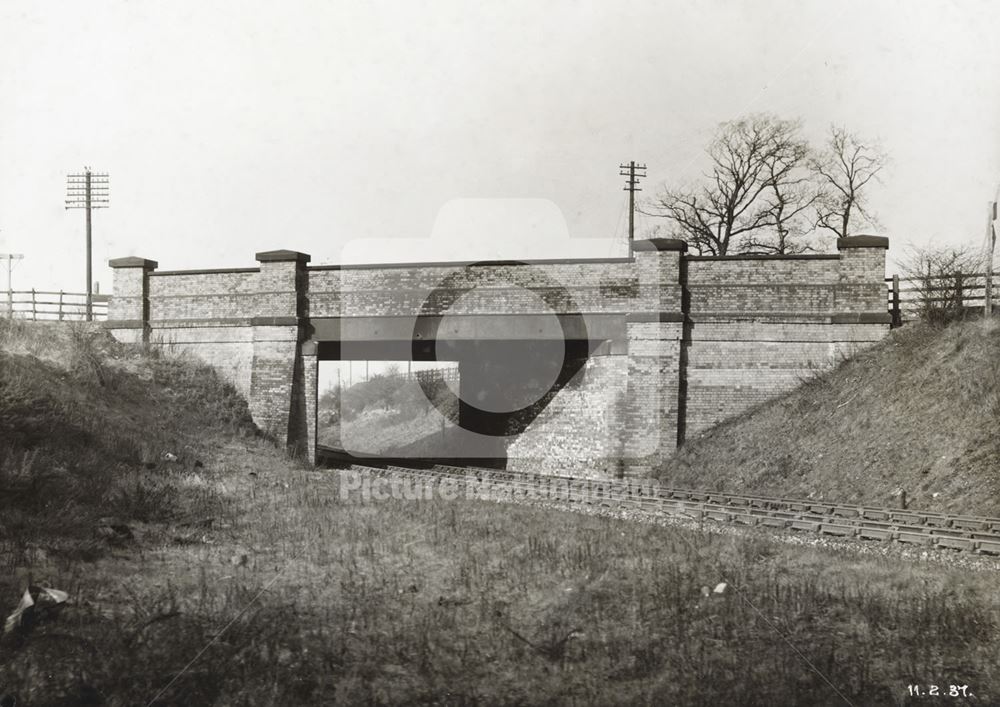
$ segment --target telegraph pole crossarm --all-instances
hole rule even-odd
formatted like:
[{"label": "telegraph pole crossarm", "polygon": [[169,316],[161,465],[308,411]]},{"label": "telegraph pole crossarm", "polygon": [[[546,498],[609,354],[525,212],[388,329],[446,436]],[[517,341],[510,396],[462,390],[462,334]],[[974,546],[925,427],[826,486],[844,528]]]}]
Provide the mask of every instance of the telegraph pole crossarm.
[{"label": "telegraph pole crossarm", "polygon": [[[646,165],[638,165],[635,161],[631,161],[627,164],[620,164],[620,175],[628,177],[624,190],[629,192],[629,222],[628,239],[630,244],[634,241],[634,236],[635,191],[643,191],[638,186],[638,179],[646,177]],[[641,171],[640,175],[637,170]]]}]

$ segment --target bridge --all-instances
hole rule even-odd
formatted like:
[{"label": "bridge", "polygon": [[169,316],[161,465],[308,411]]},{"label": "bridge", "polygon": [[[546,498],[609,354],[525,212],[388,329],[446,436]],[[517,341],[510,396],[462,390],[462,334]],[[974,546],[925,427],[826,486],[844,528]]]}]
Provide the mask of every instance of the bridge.
[{"label": "bridge", "polygon": [[503,457],[509,467],[608,475],[646,473],[691,436],[792,388],[887,334],[891,319],[885,308],[884,284],[886,237],[857,236],[837,240],[838,253],[771,256],[692,256],[681,241],[667,239],[635,240],[627,257],[610,259],[309,266],[308,254],[285,250],[256,253],[257,267],[162,272],[155,261],[134,257],[111,260],[115,283],[106,326],[120,340],[185,349],[214,366],[247,397],[255,421],[264,431],[313,461],[316,455],[318,366],[320,361],[372,360],[457,361],[460,381],[453,405],[440,408],[464,435],[449,452],[464,457]]}]

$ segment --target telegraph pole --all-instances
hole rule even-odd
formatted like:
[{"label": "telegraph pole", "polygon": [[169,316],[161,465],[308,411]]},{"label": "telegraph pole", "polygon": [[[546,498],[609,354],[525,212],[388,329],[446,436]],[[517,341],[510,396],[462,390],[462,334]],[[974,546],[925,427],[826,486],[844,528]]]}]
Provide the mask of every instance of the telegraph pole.
[{"label": "telegraph pole", "polygon": [[[629,226],[628,237],[630,245],[634,239],[634,232],[635,192],[641,190],[638,186],[638,179],[647,177],[645,175],[646,165],[637,165],[635,161],[630,161],[630,163],[620,165],[620,175],[628,177],[624,190],[629,192]],[[637,170],[641,170],[642,174],[637,174]]]},{"label": "telegraph pole", "polygon": [[83,173],[67,175],[67,186],[66,209],[77,208],[86,209],[86,320],[91,322],[93,317],[92,306],[93,295],[92,290],[93,285],[92,276],[92,209],[109,207],[109,177],[107,173],[93,173],[89,167],[85,167]]},{"label": "telegraph pole", "polygon": [[0,253],[0,260],[7,260],[7,303],[8,317],[13,319],[13,301],[12,278],[13,262],[24,258],[23,254],[5,253]]}]

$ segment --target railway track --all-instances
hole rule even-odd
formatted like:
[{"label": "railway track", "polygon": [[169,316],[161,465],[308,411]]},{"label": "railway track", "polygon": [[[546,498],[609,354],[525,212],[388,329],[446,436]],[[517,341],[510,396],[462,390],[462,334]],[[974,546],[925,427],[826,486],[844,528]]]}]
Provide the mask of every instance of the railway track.
[{"label": "railway track", "polygon": [[473,484],[476,497],[531,499],[615,508],[626,508],[689,519],[787,530],[839,538],[901,543],[938,549],[948,549],[987,555],[1000,555],[1000,518],[945,514],[920,510],[886,508],[754,495],[745,495],[666,487],[647,480],[592,479],[572,476],[546,475],[478,467],[394,460],[346,461],[337,451],[320,448],[319,456],[376,475],[423,481],[432,488],[446,481],[455,484]]}]

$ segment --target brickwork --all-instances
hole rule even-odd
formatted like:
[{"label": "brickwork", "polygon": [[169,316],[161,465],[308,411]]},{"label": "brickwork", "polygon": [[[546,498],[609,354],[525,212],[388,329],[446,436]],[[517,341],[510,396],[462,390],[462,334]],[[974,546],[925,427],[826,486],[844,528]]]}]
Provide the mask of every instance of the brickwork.
[{"label": "brickwork", "polygon": [[254,357],[254,328],[250,326],[197,326],[152,322],[150,329],[150,341],[171,351],[187,353],[209,362],[242,394],[249,399],[251,391],[251,375]]},{"label": "brickwork", "polygon": [[301,395],[304,416],[297,428],[295,444],[304,444],[304,454],[306,459],[311,460],[315,459],[318,427],[318,397],[316,393],[318,389],[318,367],[317,346],[311,342],[305,342],[300,347],[299,351],[302,361],[302,383],[293,387],[297,395]]},{"label": "brickwork", "polygon": [[292,384],[294,380],[295,366],[298,343],[298,330],[296,326],[284,327],[261,326],[253,328],[253,357],[251,374],[250,411],[258,425],[267,433],[280,439],[287,435],[292,404]]},{"label": "brickwork", "polygon": [[[458,266],[407,267],[322,269],[310,269],[310,317],[364,316],[416,316],[431,292],[449,279],[457,285],[451,298],[445,293],[434,300],[439,306],[429,308],[425,313],[439,313],[446,309],[451,313],[500,314],[564,313],[573,311],[626,313],[633,310],[634,303],[643,296],[628,262],[609,261],[585,263],[553,263],[464,267]],[[573,306],[564,295],[570,292]]]},{"label": "brickwork", "polygon": [[113,290],[116,294],[109,304],[108,321],[113,334],[120,340],[132,343],[143,343],[148,340],[149,332],[148,324],[149,314],[149,273],[157,267],[157,262],[138,258],[128,257],[112,260],[109,263],[113,269]]},{"label": "brickwork", "polygon": [[624,409],[628,368],[625,355],[592,356],[584,366],[552,400],[524,432],[507,446],[508,469],[597,477],[618,475],[624,440]]},{"label": "brickwork", "polygon": [[[557,394],[508,449],[512,466],[611,473],[623,470],[607,460],[625,449],[624,473],[641,474],[650,470],[684,439],[787,390],[884,336],[888,330],[883,283],[886,239],[859,237],[839,240],[837,255],[774,257],[692,257],[680,242],[663,239],[635,242],[633,258],[602,261],[386,266],[307,267],[308,256],[286,250],[257,253],[258,267],[208,271],[156,272],[156,262],[133,258],[114,260],[114,291],[107,326],[120,340],[148,342],[190,352],[215,365],[248,399],[257,425],[311,457],[315,445],[317,356],[312,324],[328,319],[413,317],[421,312],[482,316],[569,313],[606,316],[592,356],[578,376]],[[426,298],[437,287],[430,307]]]},{"label": "brickwork", "polygon": [[[789,258],[745,257],[688,258],[686,287],[690,293],[689,332],[686,338],[687,360],[683,375],[686,387],[684,422],[686,436],[694,435],[792,389],[856,351],[883,338],[889,329],[884,304],[884,239],[861,238],[840,240],[840,255],[802,256]],[[855,321],[864,313],[871,321]]]},{"label": "brickwork", "polygon": [[630,321],[627,325],[628,349],[627,395],[625,416],[627,432],[625,444],[626,472],[634,476],[647,474],[661,460],[675,451],[677,443],[683,323]]},{"label": "brickwork", "polygon": [[247,272],[184,274],[153,274],[150,278],[151,309],[150,314],[151,321],[167,322],[179,320],[252,318],[268,308],[270,293],[260,291],[262,279],[259,272],[255,270]]}]

